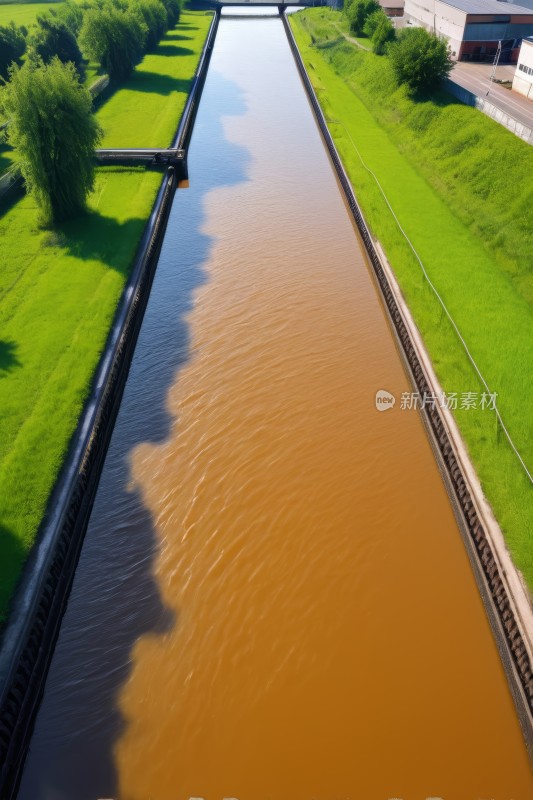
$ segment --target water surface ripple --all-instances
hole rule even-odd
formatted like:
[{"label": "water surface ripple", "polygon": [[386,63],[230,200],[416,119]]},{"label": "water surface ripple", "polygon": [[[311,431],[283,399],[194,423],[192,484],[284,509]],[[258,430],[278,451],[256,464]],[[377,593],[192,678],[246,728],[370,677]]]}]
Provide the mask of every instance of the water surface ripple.
[{"label": "water surface ripple", "polygon": [[190,161],[191,189],[176,194],[162,255],[36,727],[19,797],[23,800],[186,800],[190,797],[249,800],[407,800],[439,796],[447,800],[532,800],[533,782],[512,701],[454,517],[418,415],[398,408],[378,414],[374,394],[381,387],[398,395],[410,389],[391,332],[296,71],[280,20],[222,20],[194,133]]}]

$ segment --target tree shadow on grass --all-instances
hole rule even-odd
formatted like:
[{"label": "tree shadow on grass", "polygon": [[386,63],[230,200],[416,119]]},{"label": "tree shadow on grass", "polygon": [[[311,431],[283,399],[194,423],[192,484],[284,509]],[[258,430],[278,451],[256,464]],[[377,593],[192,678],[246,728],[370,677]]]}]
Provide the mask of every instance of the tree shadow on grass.
[{"label": "tree shadow on grass", "polygon": [[185,79],[157,73],[139,68],[128,82],[121,84],[110,84],[98,97],[92,108],[100,110],[113,98],[115,94],[121,90],[125,90],[135,93],[157,94],[168,96],[173,92],[188,93],[191,85],[191,79]]},{"label": "tree shadow on grass", "polygon": [[14,341],[6,340],[0,340],[0,378],[1,378],[11,372],[14,368],[22,366],[22,365],[18,358],[16,353],[18,345]]},{"label": "tree shadow on grass", "polygon": [[426,90],[415,92],[410,95],[410,99],[417,104],[422,104],[427,103],[440,108],[444,108],[450,106],[465,105],[461,101],[443,88],[438,88],[430,90]]},{"label": "tree shadow on grass", "polygon": [[130,218],[122,223],[114,218],[105,216],[95,211],[89,210],[83,215],[71,221],[61,224],[56,231],[56,240],[52,243],[66,248],[69,254],[84,261],[93,260],[98,260],[123,275],[128,275],[134,255],[146,224],[146,219],[138,218]]},{"label": "tree shadow on grass", "polygon": [[6,194],[0,197],[0,219],[10,211],[25,195],[25,191],[22,182],[20,182],[9,190]]},{"label": "tree shadow on grass", "polygon": [[456,97],[449,92],[448,93],[445,89],[441,89],[434,92],[431,98],[434,104],[440,107],[457,106],[464,106],[465,104]]},{"label": "tree shadow on grass", "polygon": [[6,620],[10,603],[14,588],[20,576],[21,570],[27,553],[20,540],[10,528],[0,521],[0,646],[1,644],[1,636]]},{"label": "tree shadow on grass", "polygon": [[12,166],[13,162],[12,156],[13,152],[12,148],[6,143],[0,143],[0,176],[8,169]]},{"label": "tree shadow on grass", "polygon": [[169,42],[162,42],[151,52],[155,55],[177,57],[181,56],[194,55],[195,51],[189,48],[180,46]]},{"label": "tree shadow on grass", "polygon": [[135,80],[124,87],[129,89],[134,92],[140,92],[154,94],[168,95],[174,92],[188,92],[191,84],[191,79],[179,78],[144,70],[140,70],[135,76]]}]

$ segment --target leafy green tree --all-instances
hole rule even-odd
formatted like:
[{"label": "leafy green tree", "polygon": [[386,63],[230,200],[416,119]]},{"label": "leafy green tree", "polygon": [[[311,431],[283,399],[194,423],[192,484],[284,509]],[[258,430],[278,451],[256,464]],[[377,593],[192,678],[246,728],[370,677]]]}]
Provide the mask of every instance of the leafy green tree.
[{"label": "leafy green tree", "polygon": [[364,35],[371,39],[375,31],[379,25],[383,18],[388,19],[385,13],[381,7],[379,9],[371,13],[367,18],[365,22],[363,27],[363,31]]},{"label": "leafy green tree", "polygon": [[162,0],[167,12],[168,28],[172,30],[178,22],[180,18],[183,7],[183,0]]},{"label": "leafy green tree", "polygon": [[368,17],[380,9],[379,3],[375,0],[353,0],[349,8],[347,13],[351,31],[357,36],[361,36]]},{"label": "leafy green tree", "polygon": [[396,31],[390,19],[383,13],[383,17],[379,20],[378,24],[373,33],[371,39],[374,52],[379,55],[383,55],[386,51],[389,44],[395,40],[396,36]]},{"label": "leafy green tree", "polygon": [[132,11],[136,12],[141,22],[145,25],[147,30],[146,39],[146,48],[149,50],[155,47],[168,29],[168,22],[167,11],[161,0],[135,0],[131,7]]},{"label": "leafy green tree", "polygon": [[416,93],[426,92],[439,84],[441,80],[449,74],[453,66],[448,45],[445,41],[422,28],[408,28],[401,30],[396,41],[390,45],[388,52],[396,79],[401,84],[407,84],[411,92]]},{"label": "leafy green tree", "polygon": [[138,15],[128,9],[121,8],[110,2],[106,2],[85,12],[83,24],[80,33],[80,44],[86,56],[99,63],[103,70],[114,80],[125,80],[143,57],[147,30],[145,23],[140,20]]},{"label": "leafy green tree", "polygon": [[53,13],[45,16],[37,18],[37,27],[30,40],[29,49],[31,58],[41,59],[45,63],[49,63],[55,56],[64,63],[72,62],[80,75],[83,70],[83,57],[76,38],[65,22]]},{"label": "leafy green tree", "polygon": [[5,114],[9,118],[8,141],[16,150],[27,188],[34,196],[40,208],[43,222],[48,225],[70,218],[85,208],[87,195],[94,185],[94,150],[100,139],[101,131],[92,111],[92,99],[88,90],[80,84],[76,70],[72,62],[65,64],[56,57],[48,65],[41,62],[29,62],[22,67],[14,66],[10,69],[10,81],[0,90],[0,104]]},{"label": "leafy green tree", "polygon": [[51,9],[51,13],[57,14],[63,21],[72,33],[77,37],[81,28],[83,20],[83,9],[72,0],[63,0],[58,6],[58,10]]},{"label": "leafy green tree", "polygon": [[22,27],[18,27],[11,21],[7,26],[0,26],[0,77],[6,79],[8,74],[8,68],[13,62],[17,62],[24,54],[26,50],[26,41],[27,29]]}]

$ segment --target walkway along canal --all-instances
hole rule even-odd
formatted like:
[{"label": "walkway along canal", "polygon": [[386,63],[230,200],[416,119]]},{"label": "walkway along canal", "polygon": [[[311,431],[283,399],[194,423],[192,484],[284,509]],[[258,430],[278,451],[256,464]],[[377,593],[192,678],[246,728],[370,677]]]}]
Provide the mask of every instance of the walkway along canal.
[{"label": "walkway along canal", "polygon": [[222,19],[188,157],[191,187],[175,196],[165,242],[33,737],[19,794],[20,800],[149,800],[234,797],[240,800],[378,800],[437,797],[447,800],[532,800],[533,779],[511,695],[447,494],[418,414],[395,407],[383,414],[375,410],[375,391],[385,389],[398,397],[410,388],[384,312],[302,86],[280,19]]}]

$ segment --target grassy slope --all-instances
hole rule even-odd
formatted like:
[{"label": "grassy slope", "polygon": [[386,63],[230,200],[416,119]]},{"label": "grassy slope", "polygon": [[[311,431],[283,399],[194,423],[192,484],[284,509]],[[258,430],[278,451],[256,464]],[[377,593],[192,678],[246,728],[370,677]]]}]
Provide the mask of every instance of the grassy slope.
[{"label": "grassy slope", "polygon": [[[336,12],[316,10],[291,17],[295,34],[326,115],[345,124],[329,124],[374,235],[382,242],[430,352],[439,378],[447,391],[481,391],[480,383],[396,226],[372,177],[363,167],[347,135],[347,129],[368,166],[375,172],[393,207],[462,332],[490,387],[498,393],[498,406],[507,425],[527,464],[533,465],[533,395],[530,390],[533,365],[532,325],[533,321],[533,238],[530,211],[533,188],[533,149],[478,112],[440,96],[433,101],[413,103],[402,90],[395,90],[387,61],[345,43],[328,47],[320,46],[337,35],[331,24]],[[533,490],[502,434],[498,432],[494,416],[486,411],[457,411],[456,416],[487,495],[497,515],[514,559],[533,588]],[[319,46],[310,46],[310,28]]]},{"label": "grassy slope", "polygon": [[[53,234],[39,229],[35,202],[28,196],[0,213],[0,406],[3,415],[0,430],[0,622],[5,614],[6,607],[26,555],[33,542],[87,393],[139,240],[162,178],[158,172],[100,169],[88,215],[65,225]],[[183,59],[171,48],[158,56],[148,55],[141,67],[151,78],[144,77],[141,90],[119,89],[102,110],[125,109],[122,93],[127,94],[131,115],[148,104],[157,120],[140,116],[135,124],[142,137],[138,144],[168,143],[178,123],[186,98],[183,88],[192,77],[211,19],[203,15],[184,14],[184,23],[166,37],[172,44],[178,36],[193,36],[189,45],[196,55]],[[157,70],[165,73],[168,92],[162,95]],[[117,113],[116,119],[126,126],[128,117]],[[108,121],[108,136],[113,134],[114,121]]]}]

